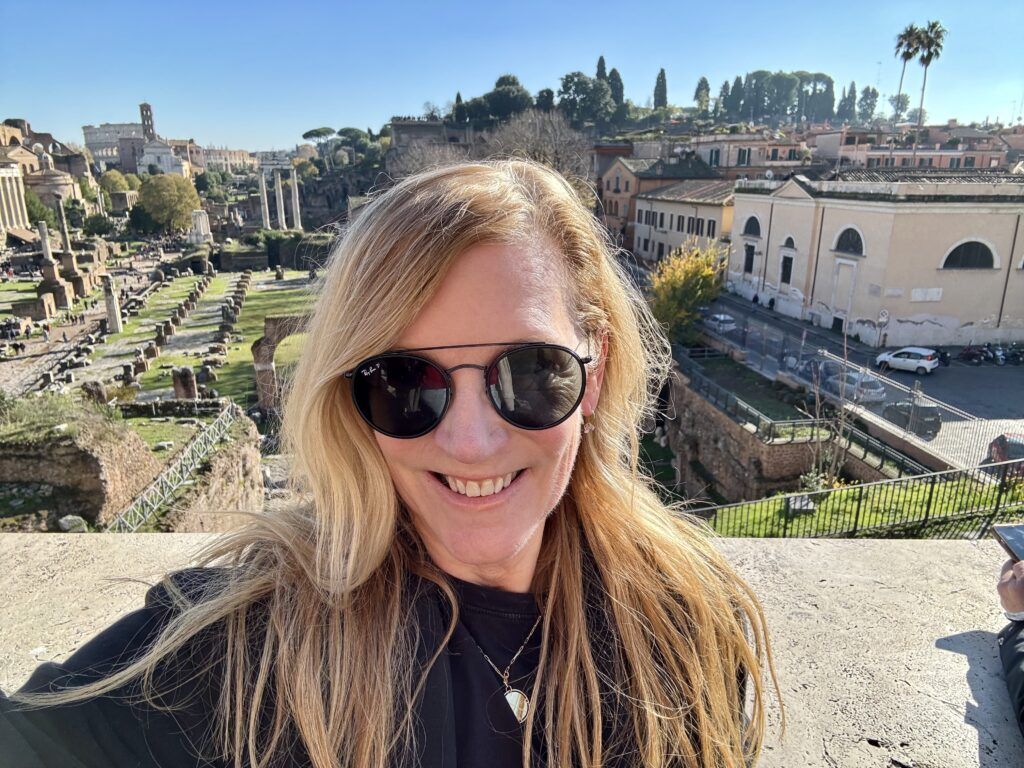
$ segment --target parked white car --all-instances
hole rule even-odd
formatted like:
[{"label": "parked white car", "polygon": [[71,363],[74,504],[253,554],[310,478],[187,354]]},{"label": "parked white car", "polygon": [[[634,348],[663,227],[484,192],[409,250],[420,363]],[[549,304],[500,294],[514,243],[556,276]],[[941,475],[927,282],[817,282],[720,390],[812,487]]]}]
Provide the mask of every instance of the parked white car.
[{"label": "parked white car", "polygon": [[894,351],[880,353],[876,359],[876,366],[881,370],[893,369],[914,372],[921,375],[932,372],[940,363],[936,350],[920,347],[905,347]]},{"label": "parked white car", "polygon": [[734,331],[737,329],[734,318],[730,315],[726,314],[714,314],[707,318],[705,322],[709,328],[719,333],[726,333]]},{"label": "parked white car", "polygon": [[830,378],[825,381],[825,390],[837,397],[850,402],[870,404],[886,402],[887,396],[886,389],[879,379],[866,373],[848,372]]}]

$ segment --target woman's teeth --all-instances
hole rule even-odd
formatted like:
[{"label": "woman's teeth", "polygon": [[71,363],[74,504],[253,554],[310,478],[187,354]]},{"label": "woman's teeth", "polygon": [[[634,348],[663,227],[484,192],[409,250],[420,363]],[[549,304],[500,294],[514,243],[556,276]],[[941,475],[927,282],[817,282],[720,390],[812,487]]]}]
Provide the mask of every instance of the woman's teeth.
[{"label": "woman's teeth", "polygon": [[444,475],[445,480],[452,491],[471,497],[480,497],[496,494],[509,485],[520,472],[516,471],[491,479],[480,481],[465,481],[448,475]]}]

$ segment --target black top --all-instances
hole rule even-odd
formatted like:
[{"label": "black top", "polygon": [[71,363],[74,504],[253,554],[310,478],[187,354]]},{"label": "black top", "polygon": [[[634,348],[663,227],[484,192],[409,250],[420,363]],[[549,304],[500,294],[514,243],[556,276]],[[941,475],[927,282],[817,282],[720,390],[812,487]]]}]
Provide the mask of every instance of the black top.
[{"label": "black top", "polygon": [[[157,768],[227,768],[220,763],[199,760],[195,746],[204,744],[216,705],[216,692],[205,684],[218,678],[196,679],[194,673],[196,661],[219,647],[215,638],[206,637],[172,657],[157,682],[189,679],[181,694],[189,706],[167,713],[123,698],[138,692],[135,686],[73,705],[25,711],[0,692],[0,768]],[[521,764],[523,726],[515,718],[506,701],[500,676],[489,666],[472,638],[502,670],[507,666],[540,615],[532,595],[508,592],[453,579],[461,615],[447,650],[432,667],[419,707],[422,741],[420,766],[516,768]],[[144,607],[129,613],[93,637],[62,662],[47,662],[37,667],[21,691],[53,690],[97,680],[138,657],[153,641],[173,615],[165,588],[158,586],[148,590]],[[416,664],[431,656],[448,624],[448,602],[432,584],[414,602],[425,649],[418,647]],[[510,671],[510,684],[529,695],[539,660],[541,633],[539,625]],[[216,583],[217,568],[180,570],[171,577],[192,599],[200,598],[205,587]],[[301,746],[280,764],[297,767],[309,765]],[[163,700],[171,706],[183,703],[169,696]]]},{"label": "black top", "polygon": [[[462,767],[517,768],[522,765],[522,744],[525,725],[518,722],[505,697],[505,689],[500,676],[486,661],[481,649],[501,671],[505,670],[533,628],[540,614],[534,596],[470,583],[451,577],[459,605],[459,620],[448,646],[452,681],[458,766]],[[530,695],[539,661],[542,629],[538,626],[509,671],[509,686]],[[448,609],[442,605],[446,618]]]}]

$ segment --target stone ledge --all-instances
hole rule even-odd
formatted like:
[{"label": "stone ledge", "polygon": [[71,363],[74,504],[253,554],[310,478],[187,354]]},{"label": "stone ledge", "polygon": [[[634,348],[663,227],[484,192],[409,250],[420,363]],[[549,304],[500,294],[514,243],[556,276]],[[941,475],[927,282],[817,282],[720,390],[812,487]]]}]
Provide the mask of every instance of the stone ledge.
[{"label": "stone ledge", "polygon": [[[1004,624],[994,588],[1004,555],[995,541],[722,539],[717,543],[757,592],[765,607],[787,713],[787,733],[780,741],[777,705],[772,705],[770,731],[760,765],[769,768],[831,767],[997,768],[1024,765],[1024,742],[1013,716],[999,662],[995,635]],[[114,579],[130,577],[155,581],[163,572],[185,566],[210,534],[69,535],[53,534],[0,534],[0,557],[6,576],[0,587],[0,687],[8,691],[19,686],[40,662],[63,658],[111,622],[141,605],[146,586]]]}]

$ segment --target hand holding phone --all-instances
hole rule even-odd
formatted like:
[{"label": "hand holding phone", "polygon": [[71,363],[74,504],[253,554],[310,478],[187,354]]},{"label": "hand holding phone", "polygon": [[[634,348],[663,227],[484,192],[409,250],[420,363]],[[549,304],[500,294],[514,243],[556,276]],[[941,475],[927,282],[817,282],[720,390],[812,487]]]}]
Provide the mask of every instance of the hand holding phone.
[{"label": "hand holding phone", "polygon": [[1014,563],[1024,560],[1024,524],[997,524],[991,527],[992,533]]}]

